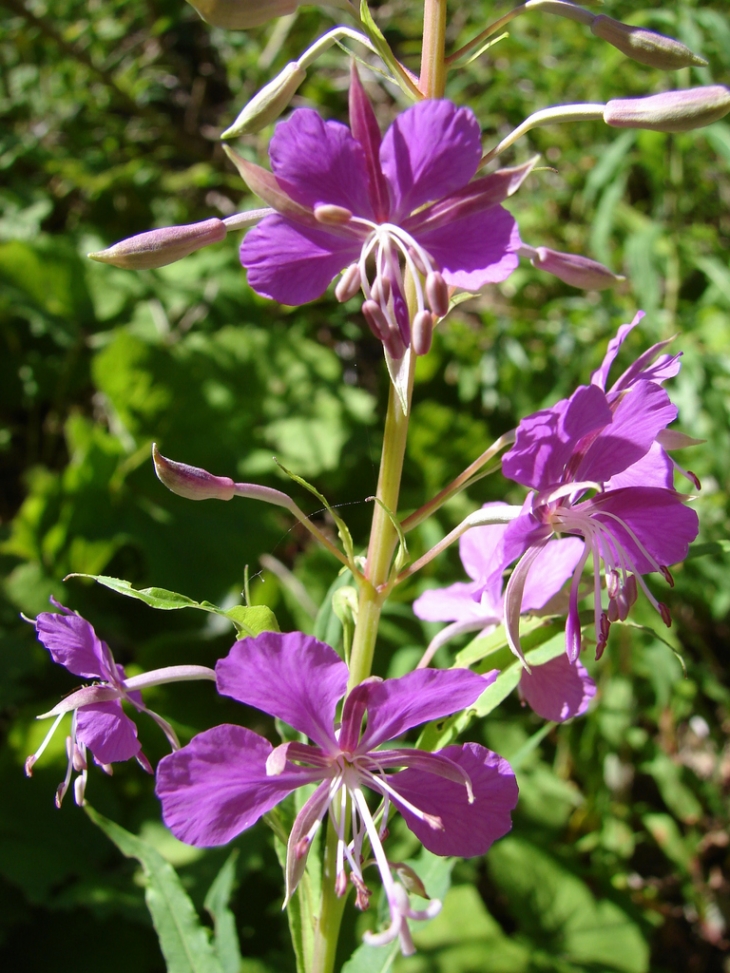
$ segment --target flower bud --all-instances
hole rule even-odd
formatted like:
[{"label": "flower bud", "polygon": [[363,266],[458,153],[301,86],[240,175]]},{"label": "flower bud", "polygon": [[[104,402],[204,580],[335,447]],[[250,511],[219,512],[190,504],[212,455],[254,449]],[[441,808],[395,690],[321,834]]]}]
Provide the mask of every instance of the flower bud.
[{"label": "flower bud", "polygon": [[673,70],[689,66],[704,66],[708,63],[679,41],[647,29],[627,25],[605,15],[596,15],[590,28],[594,35],[610,43],[624,54],[636,61],[649,66],[665,70]]},{"label": "flower bud", "polygon": [[125,269],[155,269],[175,262],[204,247],[224,239],[228,229],[222,220],[214,218],[192,224],[161,228],[141,233],[121,241],[102,251],[87,254],[91,259]]},{"label": "flower bud", "polygon": [[213,26],[235,29],[246,29],[260,25],[272,19],[293,13],[299,5],[298,0],[188,0],[204,21]]},{"label": "flower bud", "polygon": [[227,477],[215,476],[202,469],[167,459],[160,454],[154,443],[152,449],[156,474],[161,482],[174,494],[193,500],[215,499],[230,500],[234,495],[234,481]]},{"label": "flower bud", "polygon": [[614,99],[608,102],[604,110],[604,121],[613,127],[626,128],[637,128],[670,133],[684,132],[708,125],[720,119],[730,111],[730,88],[720,84],[690,89],[678,90],[645,97],[621,99]]},{"label": "flower bud", "polygon": [[416,314],[412,326],[411,343],[415,354],[421,356],[427,354],[431,346],[434,322],[433,316],[430,311],[424,310]]},{"label": "flower bud", "polygon": [[537,247],[531,261],[533,266],[552,274],[573,287],[588,290],[602,290],[626,278],[616,275],[599,262],[579,255],[558,252],[544,247]]},{"label": "flower bud", "polygon": [[232,138],[244,134],[256,133],[276,120],[287,107],[297,89],[306,78],[306,71],[299,66],[297,62],[290,62],[274,79],[267,83],[241,111],[231,126],[222,133],[221,138]]}]

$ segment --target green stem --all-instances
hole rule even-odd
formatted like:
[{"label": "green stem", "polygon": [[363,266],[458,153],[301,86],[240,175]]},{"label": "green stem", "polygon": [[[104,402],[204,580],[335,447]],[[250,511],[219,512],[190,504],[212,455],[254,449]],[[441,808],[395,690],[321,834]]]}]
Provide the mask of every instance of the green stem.
[{"label": "green stem", "polygon": [[320,911],[314,937],[311,973],[333,973],[341,922],[347,898],[347,894],[337,897],[335,890],[337,839],[337,833],[331,820],[328,820],[325,855],[322,877],[322,895]]},{"label": "green stem", "polygon": [[419,87],[425,98],[440,98],[444,97],[446,77],[445,44],[447,5],[446,0],[424,0],[424,20],[421,70]]},{"label": "green stem", "polygon": [[[358,613],[351,654],[349,689],[358,684],[370,675],[380,616],[385,596],[381,590],[388,580],[392,558],[398,539],[397,533],[383,505],[375,504],[367,556],[366,579],[360,586]],[[404,414],[399,398],[391,384],[390,388],[377,492],[377,496],[388,510],[397,511],[408,427],[408,415]],[[409,414],[413,383],[414,361],[412,357],[408,387]]]}]

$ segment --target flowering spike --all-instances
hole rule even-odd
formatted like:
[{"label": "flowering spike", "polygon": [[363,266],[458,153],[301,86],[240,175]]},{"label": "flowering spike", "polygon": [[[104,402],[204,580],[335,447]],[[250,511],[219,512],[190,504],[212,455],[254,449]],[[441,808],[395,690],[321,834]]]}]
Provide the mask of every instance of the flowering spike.
[{"label": "flowering spike", "polygon": [[243,109],[232,124],[221,135],[222,139],[233,138],[245,134],[257,133],[276,120],[287,107],[296,91],[306,78],[306,71],[296,62],[290,62],[277,76],[265,85]]},{"label": "flowering spike", "polygon": [[121,241],[102,251],[89,253],[88,257],[96,261],[106,263],[122,269],[156,269],[173,263],[200,249],[224,239],[227,232],[226,224],[220,219],[212,218],[197,223],[161,228],[141,233]]},{"label": "flowering spike", "polygon": [[234,482],[231,478],[215,476],[202,469],[165,458],[153,443],[153,459],[156,473],[160,481],[174,494],[192,500],[214,499],[229,500],[234,497]]},{"label": "flowering spike", "polygon": [[636,128],[669,133],[680,133],[708,125],[724,117],[730,110],[730,88],[721,84],[673,91],[645,97],[613,99],[606,104],[603,114],[604,121],[610,126],[622,128]]},{"label": "flowering spike", "polygon": [[591,30],[594,35],[608,42],[627,56],[640,63],[664,70],[674,70],[691,66],[707,66],[707,61],[694,53],[681,42],[653,31],[625,24],[606,15],[597,15],[591,25]]}]

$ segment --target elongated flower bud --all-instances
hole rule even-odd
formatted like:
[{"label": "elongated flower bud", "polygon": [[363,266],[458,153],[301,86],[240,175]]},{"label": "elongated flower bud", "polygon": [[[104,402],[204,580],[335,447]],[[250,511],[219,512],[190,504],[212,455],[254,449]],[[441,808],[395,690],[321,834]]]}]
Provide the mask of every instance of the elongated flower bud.
[{"label": "elongated flower bud", "polygon": [[625,278],[615,274],[599,262],[579,255],[559,252],[543,247],[537,247],[531,259],[533,266],[552,274],[571,286],[587,290],[600,290],[611,286]]},{"label": "elongated flower bud", "polygon": [[299,5],[298,0],[188,0],[204,21],[213,26],[235,29],[246,29],[260,25],[272,19],[293,13]]},{"label": "elongated flower bud", "polygon": [[215,476],[202,469],[168,459],[160,454],[155,444],[153,444],[153,459],[156,473],[161,482],[172,492],[187,499],[196,500],[214,499],[229,500],[234,496],[234,481],[227,477]]},{"label": "elongated flower bud", "polygon": [[647,29],[630,26],[605,15],[597,15],[591,25],[591,30],[595,36],[607,41],[627,56],[643,64],[664,70],[673,70],[689,66],[703,66],[708,63],[679,41]]},{"label": "elongated flower bud", "polygon": [[232,138],[245,134],[256,133],[276,120],[287,107],[296,91],[306,77],[306,72],[295,62],[290,62],[273,80],[267,83],[241,111],[231,126],[222,133],[221,138]]},{"label": "elongated flower bud", "polygon": [[604,121],[613,127],[628,128],[637,128],[670,133],[684,132],[711,124],[725,116],[730,110],[730,88],[720,85],[673,91],[646,97],[622,99],[614,99],[608,102],[604,110]]},{"label": "elongated flower bud", "polygon": [[125,269],[154,269],[173,263],[206,246],[220,241],[225,238],[227,231],[226,224],[220,219],[213,218],[193,224],[167,227],[144,232],[121,241],[102,251],[89,253],[91,259]]}]

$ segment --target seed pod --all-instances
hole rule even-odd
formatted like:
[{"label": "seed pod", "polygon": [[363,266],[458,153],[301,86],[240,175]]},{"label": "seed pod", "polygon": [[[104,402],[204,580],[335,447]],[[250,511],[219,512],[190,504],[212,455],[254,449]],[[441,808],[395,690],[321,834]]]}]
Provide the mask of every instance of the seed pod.
[{"label": "seed pod", "polygon": [[595,36],[607,41],[627,56],[643,64],[664,70],[674,70],[689,66],[704,66],[708,63],[679,41],[653,31],[642,28],[630,26],[605,15],[596,15],[591,26],[591,30]]},{"label": "seed pod", "polygon": [[429,311],[425,310],[417,313],[413,321],[412,328],[411,341],[413,349],[416,355],[422,356],[427,354],[431,347],[434,321],[433,315]]},{"label": "seed pod", "polygon": [[604,121],[612,127],[645,129],[669,133],[678,133],[688,131],[711,124],[725,116],[730,110],[730,88],[722,85],[707,86],[673,91],[646,97],[622,99],[614,99],[608,102],[604,110]]},{"label": "seed pod", "polygon": [[174,494],[193,500],[215,499],[230,500],[234,495],[234,482],[231,478],[215,476],[202,469],[168,459],[160,454],[155,444],[153,444],[153,459],[156,473],[161,482]]},{"label": "seed pod", "polygon": [[241,111],[231,126],[222,133],[221,138],[233,138],[243,134],[256,133],[276,120],[287,107],[297,89],[306,78],[306,71],[296,62],[290,62],[274,79],[267,83]]},{"label": "seed pod", "polygon": [[212,218],[194,224],[166,227],[144,232],[121,241],[102,251],[89,253],[91,259],[125,269],[155,269],[175,262],[204,247],[222,240],[226,237],[227,227],[221,219]]}]

